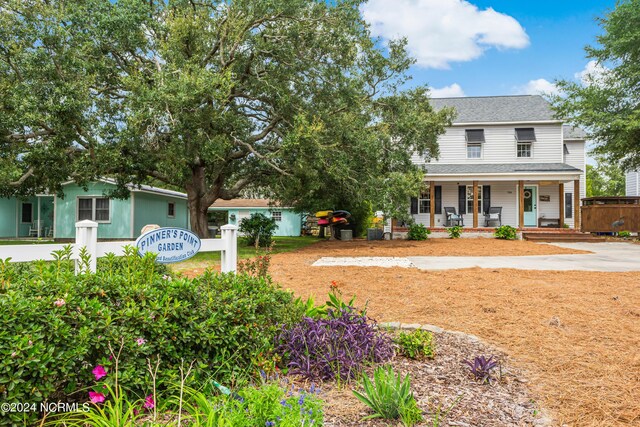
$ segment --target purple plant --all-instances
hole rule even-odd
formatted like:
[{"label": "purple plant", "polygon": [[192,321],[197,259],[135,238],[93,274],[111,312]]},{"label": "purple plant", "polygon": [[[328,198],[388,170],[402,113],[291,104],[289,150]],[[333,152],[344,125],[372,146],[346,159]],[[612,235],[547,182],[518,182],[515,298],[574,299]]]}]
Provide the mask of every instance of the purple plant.
[{"label": "purple plant", "polygon": [[494,379],[492,372],[495,368],[499,366],[498,362],[494,360],[493,355],[488,358],[484,356],[476,356],[472,362],[468,360],[464,361],[468,366],[470,371],[477,381],[481,383],[487,383],[491,384]]},{"label": "purple plant", "polygon": [[375,322],[371,321],[364,315],[358,313],[353,309],[349,307],[330,314],[328,319],[303,318],[301,322],[282,332],[278,338],[278,353],[285,355],[290,372],[311,379],[330,380],[334,379],[345,380],[352,379],[366,364],[384,362],[392,358],[395,353],[391,337],[377,329]]}]

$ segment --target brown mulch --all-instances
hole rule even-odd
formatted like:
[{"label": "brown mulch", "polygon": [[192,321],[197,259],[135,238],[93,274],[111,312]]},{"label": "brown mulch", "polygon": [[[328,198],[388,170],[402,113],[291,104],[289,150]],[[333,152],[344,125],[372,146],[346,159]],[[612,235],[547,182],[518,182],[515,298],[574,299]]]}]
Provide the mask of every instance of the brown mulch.
[{"label": "brown mulch", "polygon": [[[512,367],[506,355],[482,343],[457,334],[441,333],[435,334],[436,356],[431,360],[413,360],[402,357],[395,358],[391,364],[395,372],[404,375],[409,374],[411,379],[411,387],[419,407],[424,411],[424,421],[418,426],[430,426],[438,408],[444,413],[453,405],[451,410],[441,426],[483,426],[487,427],[522,426],[542,425],[543,419],[527,388],[522,373]],[[380,427],[397,424],[384,420],[377,419],[363,421],[362,418],[371,414],[370,410],[353,395],[352,389],[358,389],[358,384],[351,384],[336,388],[331,388],[321,395],[325,403],[325,426],[330,427]],[[477,355],[495,355],[501,366],[501,379],[493,385],[481,384],[474,381],[463,360],[472,359]],[[368,369],[367,375],[372,376],[373,369]],[[494,372],[499,376],[498,369]]]},{"label": "brown mulch", "polygon": [[[326,254],[321,248],[330,249],[332,255],[348,252],[351,256],[364,255],[370,242],[356,242],[365,248],[358,252],[350,242],[320,243],[295,252],[274,255],[270,271],[275,281],[303,296],[315,295],[317,301],[324,301],[333,280],[345,296],[357,295],[357,303],[369,302],[369,313],[379,321],[399,321],[407,323],[427,323],[476,335],[504,349],[527,374],[534,392],[555,419],[556,425],[585,426],[617,426],[640,425],[640,279],[639,273],[562,272],[478,269],[439,271],[422,271],[414,269],[341,267],[310,267],[315,260]],[[449,245],[447,252],[468,255],[484,243],[480,239],[434,240],[424,244]],[[522,242],[505,242],[490,240],[497,246],[486,250],[504,255],[515,252],[514,248]],[[407,245],[415,243],[399,241],[397,256],[408,255]],[[390,245],[387,250],[375,251],[376,255],[394,255]],[[547,249],[554,246],[523,242]],[[511,251],[504,245],[513,245]]]},{"label": "brown mulch", "polygon": [[584,254],[589,252],[522,240],[510,241],[478,237],[476,238],[448,239],[434,238],[423,241],[396,240],[380,241],[355,240],[343,242],[333,241],[321,241],[303,249],[305,255],[313,255],[338,257],[361,256],[399,257],[412,256],[513,256],[567,254]]}]

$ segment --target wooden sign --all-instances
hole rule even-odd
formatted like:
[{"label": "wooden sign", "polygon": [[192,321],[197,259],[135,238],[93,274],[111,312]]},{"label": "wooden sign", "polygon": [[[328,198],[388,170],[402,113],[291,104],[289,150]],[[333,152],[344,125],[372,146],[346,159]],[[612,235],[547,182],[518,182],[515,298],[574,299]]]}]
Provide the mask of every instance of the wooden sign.
[{"label": "wooden sign", "polygon": [[540,201],[543,202],[550,202],[550,196],[548,195],[540,195]]}]

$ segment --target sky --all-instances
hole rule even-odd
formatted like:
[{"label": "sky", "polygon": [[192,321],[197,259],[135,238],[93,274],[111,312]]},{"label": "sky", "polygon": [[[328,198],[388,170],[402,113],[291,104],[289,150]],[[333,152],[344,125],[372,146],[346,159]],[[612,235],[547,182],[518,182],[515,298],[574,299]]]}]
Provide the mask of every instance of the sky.
[{"label": "sky", "polygon": [[553,83],[556,79],[581,79],[581,73],[597,70],[597,66],[585,56],[584,46],[596,43],[595,37],[602,31],[595,19],[615,7],[615,0],[468,0],[369,0],[360,10],[371,26],[372,33],[384,41],[401,36],[407,37],[409,53],[418,61],[410,70],[412,80],[407,86],[427,85],[432,88],[432,97],[505,95],[551,93],[555,90]]}]

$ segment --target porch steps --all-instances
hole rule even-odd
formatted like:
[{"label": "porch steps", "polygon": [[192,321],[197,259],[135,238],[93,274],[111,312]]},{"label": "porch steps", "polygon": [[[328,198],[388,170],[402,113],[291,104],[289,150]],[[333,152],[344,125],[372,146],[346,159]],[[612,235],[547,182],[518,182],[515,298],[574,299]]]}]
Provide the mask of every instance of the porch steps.
[{"label": "porch steps", "polygon": [[537,242],[601,242],[606,240],[601,236],[596,236],[589,233],[573,232],[525,232],[522,233],[522,239]]}]

